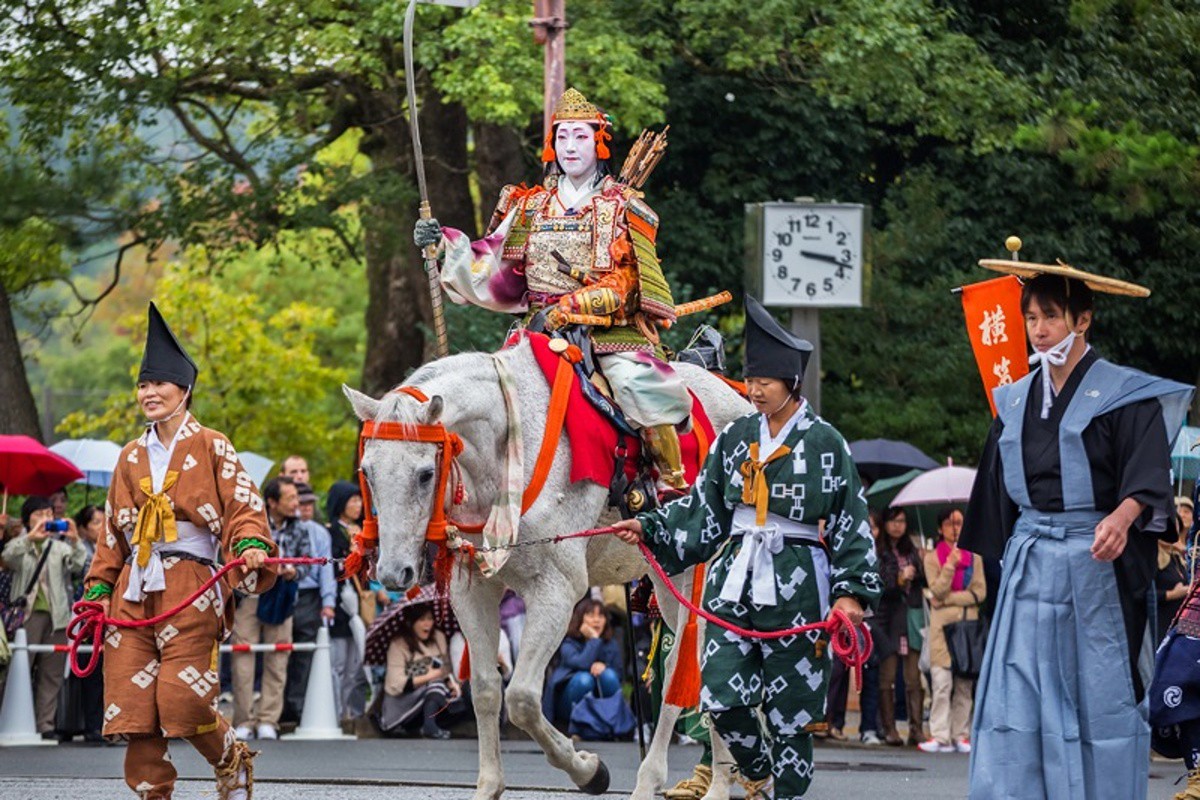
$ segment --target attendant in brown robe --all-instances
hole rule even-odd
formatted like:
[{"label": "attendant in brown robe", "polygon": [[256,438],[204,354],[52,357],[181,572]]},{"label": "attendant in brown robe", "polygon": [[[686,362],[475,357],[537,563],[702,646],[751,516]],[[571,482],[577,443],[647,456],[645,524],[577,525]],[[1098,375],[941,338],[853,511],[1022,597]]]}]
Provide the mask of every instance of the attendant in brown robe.
[{"label": "attendant in brown robe", "polygon": [[125,762],[125,782],[143,800],[171,798],[177,774],[167,752],[168,737],[186,738],[215,768],[219,800],[248,800],[252,780],[251,753],[216,710],[218,647],[232,626],[233,588],[257,594],[275,582],[275,567],[264,567],[264,560],[275,553],[259,492],[225,435],[201,426],[188,412],[198,368],[177,341],[154,305],[150,304],[148,338],[137,387],[137,400],[149,423],[144,434],[123,448],[110,488],[106,510],[107,531],[99,541],[86,582],[86,599],[99,600],[114,619],[148,620],[184,601],[215,573],[220,563],[244,556],[248,564],[231,573],[178,614],[150,628],[107,628],[105,638],[105,737],[129,741]]}]

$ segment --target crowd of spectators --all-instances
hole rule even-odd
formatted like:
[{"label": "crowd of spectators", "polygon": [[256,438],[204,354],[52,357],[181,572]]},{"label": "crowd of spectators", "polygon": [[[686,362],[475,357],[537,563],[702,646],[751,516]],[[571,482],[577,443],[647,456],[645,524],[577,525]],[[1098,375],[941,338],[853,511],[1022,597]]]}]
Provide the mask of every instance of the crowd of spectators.
[{"label": "crowd of spectators", "polygon": [[[451,727],[470,713],[469,687],[458,680],[465,644],[447,603],[417,602],[365,580],[342,581],[332,565],[283,566],[277,586],[261,596],[237,597],[232,644],[314,642],[321,626],[329,627],[336,710],[347,732],[446,738]],[[884,590],[877,612],[866,621],[876,646],[857,690],[859,717],[857,740],[866,745],[916,746],[929,753],[969,752],[974,678],[955,671],[946,626],[987,617],[989,564],[957,546],[964,516],[959,508],[946,508],[937,515],[937,541],[927,542],[912,533],[904,508],[873,512],[871,519]],[[103,508],[90,503],[68,518],[65,492],[27,498],[17,519],[3,519],[0,608],[21,608],[27,640],[32,644],[63,644],[72,603],[81,597],[82,581],[106,525]],[[576,605],[566,637],[548,670],[543,706],[547,717],[564,730],[572,729],[572,716],[583,698],[606,699],[639,691],[649,643],[644,614],[629,614],[619,593],[605,593],[597,586]],[[329,487],[321,510],[303,457],[292,455],[262,488],[272,534],[283,556],[345,558],[365,511],[357,483],[341,480]],[[273,739],[298,724],[303,713],[312,652],[280,652],[224,655],[223,684],[235,727],[241,738]],[[63,653],[38,653],[31,658],[37,729],[45,739],[102,741],[103,669],[85,679],[65,678]],[[1192,502],[1183,496],[1176,501],[1175,539],[1160,542],[1156,587],[1159,632],[1165,631],[1187,590]],[[526,612],[521,598],[509,590],[502,599],[499,668],[506,681],[516,661]],[[849,672],[835,659],[830,680],[826,737],[848,739],[847,708],[852,689]],[[379,664],[366,664],[363,639],[372,622],[389,612],[396,616],[395,634]],[[634,625],[640,663],[626,663],[622,625]],[[589,703],[588,712],[620,706]]]}]

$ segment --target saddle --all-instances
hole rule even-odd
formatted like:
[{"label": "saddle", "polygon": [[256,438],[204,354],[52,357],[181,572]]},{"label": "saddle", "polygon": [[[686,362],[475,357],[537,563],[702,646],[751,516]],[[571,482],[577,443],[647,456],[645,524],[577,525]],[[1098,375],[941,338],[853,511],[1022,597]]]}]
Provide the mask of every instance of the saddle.
[{"label": "saddle", "polygon": [[[642,444],[640,435],[630,424],[614,401],[590,345],[588,330],[573,326],[550,334],[536,333],[526,330],[534,355],[548,382],[552,382],[561,355],[574,346],[582,356],[571,361],[576,376],[571,388],[565,427],[572,444],[571,481],[591,480],[609,489],[609,504],[626,516],[649,510],[657,505],[657,493],[651,469],[652,463]],[[685,477],[689,484],[694,481],[715,433],[698,399],[692,394],[692,431],[680,437]]]}]

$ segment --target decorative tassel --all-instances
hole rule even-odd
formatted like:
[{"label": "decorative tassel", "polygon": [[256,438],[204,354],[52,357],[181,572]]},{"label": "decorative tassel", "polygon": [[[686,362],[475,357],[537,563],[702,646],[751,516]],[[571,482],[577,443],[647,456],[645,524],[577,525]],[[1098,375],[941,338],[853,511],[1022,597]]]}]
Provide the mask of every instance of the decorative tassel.
[{"label": "decorative tassel", "polygon": [[438,547],[434,562],[434,576],[436,585],[439,592],[445,594],[448,590],[448,586],[455,560],[454,555],[443,541]]},{"label": "decorative tassel", "polygon": [[596,133],[596,154],[598,159],[603,160],[607,160],[612,156],[606,142],[611,140],[611,134],[608,132],[606,123],[602,122]]},{"label": "decorative tassel", "polygon": [[458,674],[458,678],[460,682],[465,682],[470,680],[471,673],[470,652],[469,645],[465,644]]},{"label": "decorative tassel", "polygon": [[[682,634],[676,644],[678,656],[669,687],[664,698],[666,703],[683,708],[690,708],[699,704],[701,684],[701,671],[699,663],[698,630],[698,619],[696,613],[690,613]],[[705,574],[705,565],[701,564],[695,567],[693,578],[691,599],[694,606],[700,607],[703,597]]]},{"label": "decorative tassel", "polygon": [[347,555],[343,565],[344,575],[349,578],[360,574],[370,553],[375,550],[378,544],[378,522],[373,516],[368,516],[363,522],[360,532],[354,535],[351,552]]},{"label": "decorative tassel", "polygon": [[553,128],[547,134],[545,138],[541,159],[545,163],[553,163],[556,159],[556,154],[553,145]]}]

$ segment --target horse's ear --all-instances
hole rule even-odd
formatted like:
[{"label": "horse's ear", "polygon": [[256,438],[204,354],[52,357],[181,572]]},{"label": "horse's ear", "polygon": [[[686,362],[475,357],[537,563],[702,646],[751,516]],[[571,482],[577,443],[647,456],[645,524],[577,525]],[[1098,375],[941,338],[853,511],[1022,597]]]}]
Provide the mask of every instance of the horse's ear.
[{"label": "horse's ear", "polygon": [[351,404],[358,418],[363,421],[371,421],[375,420],[379,409],[380,401],[374,399],[343,384],[342,388],[343,392]]},{"label": "horse's ear", "polygon": [[444,410],[444,402],[442,396],[438,395],[434,395],[429,401],[425,409],[425,424],[435,424],[440,418]]}]

